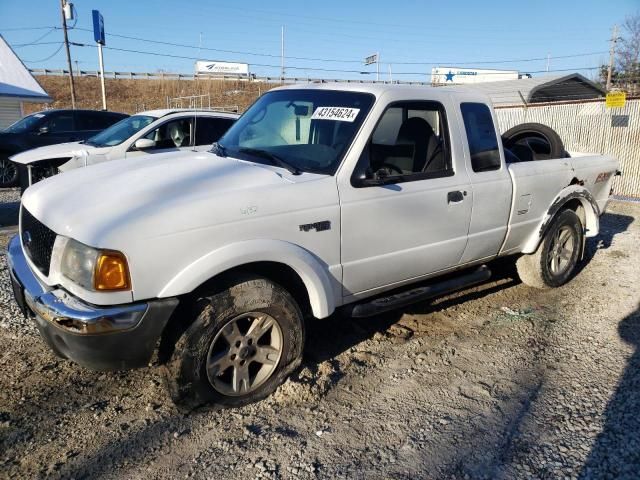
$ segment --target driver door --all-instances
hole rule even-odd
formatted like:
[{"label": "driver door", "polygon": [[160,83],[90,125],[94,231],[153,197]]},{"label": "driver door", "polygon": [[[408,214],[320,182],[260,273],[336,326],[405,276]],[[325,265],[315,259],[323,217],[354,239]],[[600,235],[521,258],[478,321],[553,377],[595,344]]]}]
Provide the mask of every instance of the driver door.
[{"label": "driver door", "polygon": [[[415,101],[392,103],[380,119],[349,181],[340,180],[342,248],[340,257],[343,268],[343,296],[348,297],[395,286],[459,264],[466,245],[471,214],[471,190],[462,152],[453,151],[444,106],[436,102]],[[376,185],[375,180],[385,178],[389,183]]]}]

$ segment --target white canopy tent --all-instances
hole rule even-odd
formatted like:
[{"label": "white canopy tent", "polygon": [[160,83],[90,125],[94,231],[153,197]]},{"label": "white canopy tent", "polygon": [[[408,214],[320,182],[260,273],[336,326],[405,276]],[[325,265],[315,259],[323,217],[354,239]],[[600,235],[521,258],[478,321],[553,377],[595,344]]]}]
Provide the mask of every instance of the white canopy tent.
[{"label": "white canopy tent", "polygon": [[23,102],[40,102],[47,103],[53,100],[40,85],[0,34],[0,130],[5,128],[19,119],[24,115]]}]

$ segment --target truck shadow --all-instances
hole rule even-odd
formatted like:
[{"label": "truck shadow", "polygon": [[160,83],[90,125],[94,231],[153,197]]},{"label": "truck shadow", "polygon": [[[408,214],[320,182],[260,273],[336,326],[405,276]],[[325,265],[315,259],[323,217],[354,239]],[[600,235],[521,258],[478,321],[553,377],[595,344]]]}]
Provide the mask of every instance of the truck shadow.
[{"label": "truck shadow", "polygon": [[[513,262],[498,261],[495,265],[491,265],[493,276],[490,281],[460,291],[438,300],[436,305],[431,301],[420,302],[407,307],[367,318],[352,318],[342,312],[338,312],[326,319],[318,320],[313,320],[307,323],[307,342],[305,348],[305,363],[320,363],[332,359],[356,345],[373,337],[377,334],[385,334],[407,314],[416,315],[429,315],[452,306],[479,299],[520,283]],[[413,335],[409,330],[408,335]]]},{"label": "truck shadow", "polygon": [[580,479],[623,478],[628,479],[637,478],[640,470],[640,328],[640,303],[633,313],[622,319],[618,326],[618,332],[622,340],[632,346],[634,350],[626,365],[615,392],[608,402],[604,417],[604,426],[597,437],[588,457],[579,475]]},{"label": "truck shadow", "polygon": [[[356,319],[339,312],[326,319],[308,322],[307,326],[306,363],[320,363],[331,359],[379,333],[385,333],[406,314],[421,315],[429,315],[456,305],[479,299],[497,292],[514,287],[521,283],[516,270],[514,258],[505,258],[490,262],[489,267],[493,273],[491,279],[484,283],[448,296],[434,304],[430,301],[418,303],[399,310],[395,310],[369,318]],[[600,220],[600,232],[598,236],[586,239],[584,258],[576,270],[576,276],[584,269],[599,250],[610,249],[616,235],[626,231],[634,221],[634,217],[613,213],[605,213]]]},{"label": "truck shadow", "polygon": [[626,215],[611,213],[605,213],[600,220],[600,229],[599,234],[595,237],[586,238],[583,260],[578,266],[575,274],[577,275],[587,266],[598,250],[608,250],[613,244],[614,239],[617,234],[625,232],[634,221],[633,217]]}]

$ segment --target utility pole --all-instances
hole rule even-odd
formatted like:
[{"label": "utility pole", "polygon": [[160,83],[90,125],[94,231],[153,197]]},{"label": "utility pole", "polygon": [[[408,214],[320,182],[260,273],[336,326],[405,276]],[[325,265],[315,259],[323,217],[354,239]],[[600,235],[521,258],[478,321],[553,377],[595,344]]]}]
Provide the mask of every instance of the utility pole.
[{"label": "utility pole", "polygon": [[379,67],[380,63],[379,60],[380,60],[379,56],[379,52],[377,52],[376,55],[376,82],[380,81],[379,80]]},{"label": "utility pole", "polygon": [[284,83],[285,73],[284,52],[284,26],[285,25],[281,26],[281,83]]},{"label": "utility pole", "polygon": [[611,89],[612,75],[614,65],[615,53],[615,48],[617,41],[617,25],[614,25],[613,30],[612,39],[611,37],[610,55],[609,64],[607,74],[606,90],[608,91]]},{"label": "utility pole", "polygon": [[550,53],[547,54],[546,67],[546,72],[549,72],[550,62]]},{"label": "utility pole", "polygon": [[66,18],[65,11],[65,0],[60,0],[61,6],[62,24],[63,28],[64,40],[66,51],[67,60],[69,72],[69,77],[71,97],[72,108],[75,109],[75,87],[71,59],[68,39]]}]

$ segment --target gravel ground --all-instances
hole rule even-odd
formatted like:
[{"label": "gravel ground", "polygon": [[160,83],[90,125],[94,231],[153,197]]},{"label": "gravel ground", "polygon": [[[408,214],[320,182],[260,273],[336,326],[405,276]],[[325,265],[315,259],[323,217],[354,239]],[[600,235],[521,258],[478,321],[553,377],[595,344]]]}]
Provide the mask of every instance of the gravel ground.
[{"label": "gravel ground", "polygon": [[[640,204],[613,202],[602,220],[602,235],[588,241],[587,261],[576,279],[560,289],[539,292],[519,283],[509,262],[493,266],[496,275],[490,283],[436,301],[368,320],[346,320],[336,316],[310,325],[306,357],[301,369],[266,401],[240,409],[179,415],[165,394],[154,367],[131,372],[103,373],[88,371],[55,357],[47,350],[31,323],[22,319],[11,301],[4,259],[0,266],[0,476],[67,478],[364,478],[638,478],[640,470],[640,281],[640,222]],[[0,235],[2,252],[7,238]]]}]

